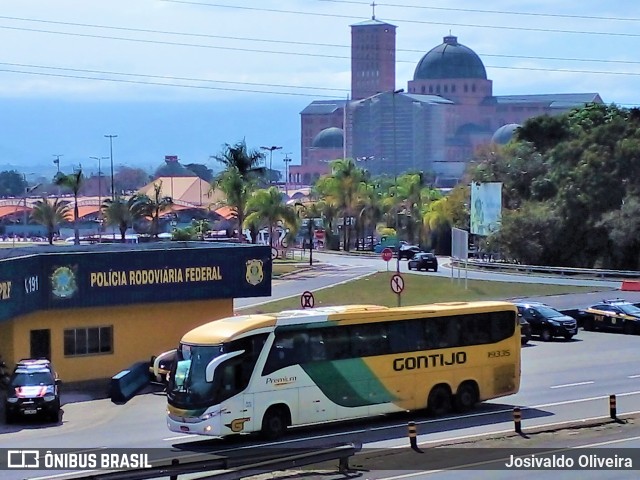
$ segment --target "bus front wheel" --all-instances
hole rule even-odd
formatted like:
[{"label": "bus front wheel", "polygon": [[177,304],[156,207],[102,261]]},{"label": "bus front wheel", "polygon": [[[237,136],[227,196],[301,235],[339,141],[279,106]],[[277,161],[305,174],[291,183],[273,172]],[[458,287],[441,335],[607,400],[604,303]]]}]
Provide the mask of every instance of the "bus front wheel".
[{"label": "bus front wheel", "polygon": [[287,413],[283,407],[275,406],[269,408],[264,415],[262,423],[261,434],[265,439],[274,440],[284,435],[288,425],[288,418]]},{"label": "bus front wheel", "polygon": [[444,385],[436,385],[431,391],[428,398],[427,409],[429,413],[435,416],[440,416],[449,413],[451,409],[451,393],[448,387]]},{"label": "bus front wheel", "polygon": [[456,411],[461,412],[465,412],[472,409],[478,401],[479,397],[477,388],[474,382],[465,382],[460,385],[455,396],[455,405]]}]

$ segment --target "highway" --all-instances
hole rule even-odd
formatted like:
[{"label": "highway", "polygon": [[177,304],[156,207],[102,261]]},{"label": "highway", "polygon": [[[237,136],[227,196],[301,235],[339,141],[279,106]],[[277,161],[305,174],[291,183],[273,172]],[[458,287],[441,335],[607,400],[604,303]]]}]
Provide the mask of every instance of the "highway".
[{"label": "highway", "polygon": [[[431,418],[416,414],[404,414],[317,427],[296,429],[281,441],[268,444],[290,450],[306,446],[358,441],[368,448],[392,449],[407,446],[407,422],[416,421],[419,444],[426,447],[451,440],[513,430],[512,410],[521,407],[524,429],[585,419],[607,417],[609,412],[609,395],[616,394],[619,413],[640,412],[640,336],[627,336],[615,333],[580,332],[570,343],[561,340],[545,343],[535,340],[522,349],[522,385],[518,394],[487,402],[468,414]],[[0,425],[0,448],[72,448],[81,451],[97,451],[107,448],[157,448],[159,457],[190,456],[202,453],[245,455],[264,444],[256,438],[226,439],[181,435],[169,431],[165,424],[166,399],[161,391],[139,395],[124,405],[116,405],[107,399],[67,403],[64,407],[63,423],[55,426],[35,422],[8,426]],[[314,252],[314,257],[323,262],[323,266],[287,279],[274,281],[273,295],[268,301],[297,295],[306,290],[315,290],[386,269],[386,264],[379,258],[333,255]],[[568,282],[572,284],[617,287],[621,282],[578,279],[562,279],[469,271],[469,278],[509,281]],[[46,476],[45,472],[12,472],[2,472],[2,479],[37,478]],[[366,478],[421,478],[404,470],[394,473],[369,474]],[[593,301],[585,294],[561,296],[564,303],[585,305]],[[513,478],[514,472],[492,471],[490,477],[476,471],[473,478]],[[236,308],[263,303],[266,299],[244,299],[236,301]],[[448,476],[457,472],[431,472],[427,478],[469,478],[462,476]],[[451,276],[446,260],[442,259],[438,275]],[[636,301],[639,293],[615,292]],[[637,440],[630,439],[624,446],[637,446]],[[406,262],[402,261],[401,271],[406,272]],[[66,473],[60,472],[56,478],[65,478]],[[555,476],[552,478],[576,478],[569,476]],[[395,259],[389,266],[395,271]],[[604,478],[586,475],[580,478]],[[517,478],[526,478],[519,471]],[[633,478],[621,476],[605,478]]]}]

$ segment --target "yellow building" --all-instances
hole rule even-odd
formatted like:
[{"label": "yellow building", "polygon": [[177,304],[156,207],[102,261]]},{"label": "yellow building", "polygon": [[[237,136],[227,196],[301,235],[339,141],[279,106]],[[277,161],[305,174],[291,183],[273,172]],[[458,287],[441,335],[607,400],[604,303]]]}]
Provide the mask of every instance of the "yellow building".
[{"label": "yellow building", "polygon": [[49,358],[63,381],[77,381],[110,377],[135,362],[148,360],[151,356],[175,347],[184,333],[205,322],[233,315],[233,298],[271,296],[271,254],[267,246],[197,242],[164,242],[142,244],[99,244],[60,247],[42,246],[3,250],[0,262],[0,354],[10,367],[22,358]]}]

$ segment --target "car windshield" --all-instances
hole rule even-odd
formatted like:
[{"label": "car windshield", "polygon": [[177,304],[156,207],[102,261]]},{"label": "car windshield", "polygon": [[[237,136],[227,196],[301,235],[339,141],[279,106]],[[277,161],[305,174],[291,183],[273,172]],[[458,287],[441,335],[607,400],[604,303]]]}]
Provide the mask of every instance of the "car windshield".
[{"label": "car windshield", "polygon": [[631,315],[640,315],[640,308],[632,304],[623,304],[618,307],[625,313]]},{"label": "car windshield", "polygon": [[11,386],[15,388],[27,386],[41,386],[50,385],[54,383],[53,375],[49,372],[30,372],[28,373],[15,373],[11,381]]},{"label": "car windshield", "polygon": [[542,307],[536,307],[535,309],[543,316],[549,318],[564,316],[562,313],[550,307],[544,306],[540,306]]}]

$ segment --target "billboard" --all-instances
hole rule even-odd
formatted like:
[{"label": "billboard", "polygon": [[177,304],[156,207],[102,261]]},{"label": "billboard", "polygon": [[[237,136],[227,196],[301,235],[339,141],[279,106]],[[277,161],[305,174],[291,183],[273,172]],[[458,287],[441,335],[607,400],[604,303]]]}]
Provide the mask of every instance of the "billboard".
[{"label": "billboard", "polygon": [[475,182],[471,184],[470,230],[472,234],[486,236],[499,230],[501,221],[501,196],[502,182],[497,182],[485,183]]}]

